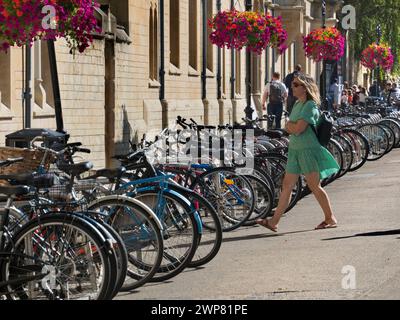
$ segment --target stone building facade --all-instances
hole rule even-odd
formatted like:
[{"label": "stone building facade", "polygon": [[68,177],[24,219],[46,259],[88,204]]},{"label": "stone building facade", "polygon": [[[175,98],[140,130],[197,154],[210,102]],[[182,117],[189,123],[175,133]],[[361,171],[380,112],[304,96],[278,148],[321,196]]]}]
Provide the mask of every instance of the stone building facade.
[{"label": "stone building facade", "polygon": [[[206,124],[222,124],[240,120],[244,115],[246,104],[246,53],[216,48],[202,35],[210,32],[204,22],[219,10],[229,9],[233,4],[237,10],[245,10],[245,0],[100,0],[101,8],[97,13],[103,32],[97,36],[92,46],[82,54],[71,55],[63,39],[56,41],[56,53],[65,128],[71,136],[71,141],[80,141],[93,152],[87,157],[94,162],[96,167],[113,166],[112,155],[126,151],[129,146],[129,140],[139,140],[145,132],[153,136],[164,127],[173,125],[177,115]],[[295,65],[301,63],[306,72],[314,76],[318,81],[322,68],[305,57],[301,37],[322,24],[321,1],[311,0],[252,0],[253,10],[266,11],[282,17],[284,25],[288,32],[288,49],[281,57],[276,50],[268,49],[260,56],[252,56],[252,67],[251,92],[257,112],[261,113],[260,103],[262,90],[266,82],[270,81],[273,71],[278,71],[284,76],[293,71]],[[0,143],[4,145],[6,134],[23,128],[23,118],[24,50],[20,48],[11,48],[8,54],[0,53],[0,66],[2,73],[0,80]],[[55,114],[46,43],[36,42],[32,49],[32,128],[55,128]],[[337,1],[327,1],[327,25],[336,25],[336,17]]]}]

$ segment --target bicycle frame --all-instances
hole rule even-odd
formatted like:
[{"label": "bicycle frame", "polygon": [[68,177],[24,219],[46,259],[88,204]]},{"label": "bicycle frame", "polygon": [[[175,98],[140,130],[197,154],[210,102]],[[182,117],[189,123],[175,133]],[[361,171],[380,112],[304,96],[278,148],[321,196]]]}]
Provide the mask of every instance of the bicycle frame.
[{"label": "bicycle frame", "polygon": [[150,186],[138,187],[133,191],[129,191],[124,194],[130,197],[134,197],[136,194],[136,192],[151,191],[153,192],[156,191],[158,195],[157,198],[156,209],[154,210],[156,215],[161,222],[165,218],[164,214],[165,210],[164,209],[167,203],[163,195],[166,194],[170,194],[178,198],[189,207],[193,210],[188,214],[193,213],[198,227],[199,233],[200,235],[202,232],[202,223],[201,218],[197,211],[194,207],[185,197],[178,193],[172,190],[168,186],[168,180],[174,177],[174,175],[167,175],[169,174],[144,179],[140,179],[123,184],[119,186],[118,191],[122,191],[127,190],[131,187],[135,187],[139,185],[147,184],[152,183],[159,183],[155,187],[154,185]]}]

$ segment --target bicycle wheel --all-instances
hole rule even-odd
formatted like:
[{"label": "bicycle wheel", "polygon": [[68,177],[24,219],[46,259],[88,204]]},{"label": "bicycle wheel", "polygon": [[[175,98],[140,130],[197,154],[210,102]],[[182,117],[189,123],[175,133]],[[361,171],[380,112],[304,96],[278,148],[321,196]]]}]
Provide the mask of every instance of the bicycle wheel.
[{"label": "bicycle wheel", "polygon": [[356,130],[352,129],[342,129],[338,132],[349,140],[352,145],[353,153],[353,161],[349,172],[355,171],[359,169],[366,163],[368,156],[370,148],[369,143],[366,137],[360,132]]},{"label": "bicycle wheel", "polygon": [[129,291],[137,288],[145,284],[152,278],[159,268],[162,259],[163,251],[163,242],[160,228],[152,216],[149,215],[147,211],[137,204],[126,199],[111,199],[103,198],[89,205],[89,210],[97,212],[104,216],[106,221],[121,237],[126,249],[128,257],[127,274],[128,276],[120,289],[123,291]]},{"label": "bicycle wheel", "polygon": [[332,155],[338,164],[339,166],[339,172],[321,181],[321,185],[324,186],[332,182],[338,178],[340,174],[343,169],[344,164],[343,155],[343,149],[340,144],[335,140],[332,138],[329,142],[326,148],[328,149],[328,150]]},{"label": "bicycle wheel", "polygon": [[198,213],[201,219],[202,228],[201,235],[195,254],[190,262],[189,261],[188,267],[199,267],[211,261],[216,256],[220,249],[222,242],[222,227],[217,212],[207,199],[191,190],[170,184],[168,187],[180,193],[188,199],[194,207],[194,208]]},{"label": "bicycle wheel", "polygon": [[263,181],[263,180],[256,176],[250,175],[246,175],[246,177],[250,182],[254,190],[255,196],[255,207],[253,212],[247,220],[243,225],[246,226],[251,226],[256,224],[256,219],[263,219],[271,215],[272,210],[274,202],[274,197],[273,199],[272,193],[267,183]]},{"label": "bicycle wheel", "polygon": [[339,177],[341,177],[347,173],[350,169],[354,159],[354,157],[353,153],[354,153],[351,142],[344,136],[342,136],[338,134],[334,134],[333,137],[341,146],[343,150],[343,168],[339,173]]},{"label": "bicycle wheel", "polygon": [[377,124],[376,125],[384,129],[387,135],[389,140],[389,144],[387,150],[386,148],[385,154],[390,153],[388,152],[392,151],[395,146],[396,142],[396,138],[395,133],[389,125],[386,124],[388,123],[381,123],[381,122]]},{"label": "bicycle wheel", "polygon": [[[282,187],[283,180],[286,172],[287,157],[277,153],[272,153],[268,154],[263,154],[261,159],[263,159],[262,168],[269,174],[272,179],[274,183],[275,188],[274,209],[277,207]],[[301,198],[302,194],[303,186],[300,176],[293,190],[289,205],[285,212],[286,213],[290,211],[296,204]]]},{"label": "bicycle wheel", "polygon": [[97,229],[101,229],[104,235],[112,245],[112,250],[114,251],[116,262],[116,268],[117,272],[116,276],[114,289],[110,293],[110,297],[115,297],[121,289],[125,281],[127,273],[128,263],[128,254],[123,240],[116,230],[108,224],[101,219],[104,218],[97,213],[99,212],[91,211],[87,211],[79,213],[73,213],[81,216],[91,218],[93,224],[93,219],[96,224]]},{"label": "bicycle wheel", "polygon": [[396,140],[395,144],[395,148],[399,148],[400,146],[400,121],[399,119],[388,117],[390,118],[386,118],[380,121],[380,123],[383,123],[387,125],[394,131],[395,135],[395,140]]},{"label": "bicycle wheel", "polygon": [[[108,242],[112,245],[109,251],[109,260],[111,268],[117,271],[111,275],[110,284],[106,296],[111,299],[118,293],[124,281],[126,275],[127,261],[126,250],[124,245],[116,232],[102,221],[102,217],[95,212],[87,212],[89,211],[79,212],[73,211],[73,207],[71,207],[69,214],[80,217],[96,228]],[[16,210],[13,213],[14,217],[17,218],[16,214],[19,214],[18,225],[20,225],[22,217],[26,222],[31,217],[42,216],[52,214],[58,214],[58,211],[50,211],[54,209],[54,204],[49,200],[42,197],[30,200],[30,205],[24,205],[20,207],[20,210]],[[17,225],[13,225],[14,233]]]},{"label": "bicycle wheel", "polygon": [[205,197],[213,206],[219,215],[223,231],[231,231],[241,226],[249,218],[253,211],[255,206],[254,190],[247,178],[236,173],[233,168],[227,167],[213,168],[199,176],[189,188]]},{"label": "bicycle wheel", "polygon": [[160,194],[159,190],[148,190],[147,187],[142,189],[138,189],[134,197],[147,205],[155,211],[161,222],[163,227],[162,233],[164,244],[163,258],[159,268],[150,281],[153,282],[165,281],[179,274],[190,262],[195,254],[201,233],[201,221],[197,221],[195,215],[191,209],[189,201],[177,193],[171,190],[167,191],[162,191],[162,199],[159,198]]},{"label": "bicycle wheel", "polygon": [[362,133],[367,139],[370,147],[368,156],[367,161],[375,161],[383,157],[390,146],[389,142],[389,138],[387,134],[383,128],[376,125],[364,125],[360,127],[359,126],[358,131]]},{"label": "bicycle wheel", "polygon": [[79,217],[68,214],[58,213],[34,219],[21,228],[13,237],[12,242],[6,250],[9,254],[9,258],[1,265],[1,281],[8,283],[3,288],[8,298],[18,300],[55,300],[59,299],[74,300],[99,300],[108,299],[107,293],[112,275],[116,271],[111,268],[109,260],[109,244],[99,231],[91,224]]}]

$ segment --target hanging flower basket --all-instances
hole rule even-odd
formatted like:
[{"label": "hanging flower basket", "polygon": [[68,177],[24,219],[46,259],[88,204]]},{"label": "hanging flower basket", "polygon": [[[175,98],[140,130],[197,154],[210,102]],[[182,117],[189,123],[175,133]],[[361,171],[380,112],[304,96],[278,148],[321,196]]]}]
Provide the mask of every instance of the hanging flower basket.
[{"label": "hanging flower basket", "polygon": [[210,42],[221,48],[235,49],[240,50],[245,47],[250,51],[260,54],[268,45],[276,47],[282,51],[285,49],[284,42],[287,38],[287,34],[282,26],[281,19],[272,17],[261,13],[248,11],[241,12],[234,10],[222,11],[216,14],[213,19],[209,20],[209,26],[214,30],[210,35]]},{"label": "hanging flower basket", "polygon": [[323,60],[332,60],[337,61],[343,56],[344,52],[345,43],[345,39],[339,31],[334,27],[330,27],[328,28],[322,28],[313,30],[312,32],[303,38],[303,44],[306,56],[312,59],[316,62],[319,62]]},{"label": "hanging flower basket", "polygon": [[378,66],[382,68],[385,72],[389,72],[392,69],[394,61],[394,57],[389,46],[382,44],[379,45],[375,43],[373,43],[362,52],[361,57],[361,64],[367,68],[372,70],[378,67]]},{"label": "hanging flower basket", "polygon": [[271,36],[269,45],[270,47],[278,49],[279,53],[282,54],[287,48],[286,42],[287,38],[288,37],[287,32],[283,27],[282,23],[282,19],[279,15],[279,17],[274,17],[266,14],[265,18],[267,22],[267,26],[269,27]]},{"label": "hanging flower basket", "polygon": [[[0,0],[0,50],[6,50],[11,46],[21,46],[28,43],[31,45],[34,41],[39,39],[46,40],[55,40],[60,37],[64,37],[73,54],[77,49],[81,53],[92,43],[93,39],[92,33],[100,31],[94,14],[95,7],[100,5],[96,1],[92,0]],[[42,10],[45,5],[51,5],[56,16],[51,21],[47,11],[42,14]]]}]

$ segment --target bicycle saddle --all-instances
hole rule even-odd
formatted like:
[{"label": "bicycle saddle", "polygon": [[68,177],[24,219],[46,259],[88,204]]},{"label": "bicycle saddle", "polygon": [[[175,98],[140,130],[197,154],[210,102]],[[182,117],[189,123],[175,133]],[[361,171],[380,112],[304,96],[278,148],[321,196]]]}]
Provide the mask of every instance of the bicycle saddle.
[{"label": "bicycle saddle", "polygon": [[30,188],[27,186],[0,186],[0,194],[3,194],[9,196],[16,195],[14,196],[19,196],[28,194],[30,192]]},{"label": "bicycle saddle", "polygon": [[266,135],[270,138],[275,139],[279,139],[283,137],[283,132],[279,130],[268,130],[266,133]]},{"label": "bicycle saddle", "polygon": [[124,167],[118,167],[120,168],[112,169],[103,169],[96,171],[97,172],[86,179],[92,179],[96,178],[103,177],[110,179],[120,177],[126,172],[126,168]]},{"label": "bicycle saddle", "polygon": [[78,176],[83,173],[88,171],[93,168],[93,163],[91,162],[81,162],[83,163],[73,164],[58,164],[57,167],[62,171],[70,175],[74,176]]}]

